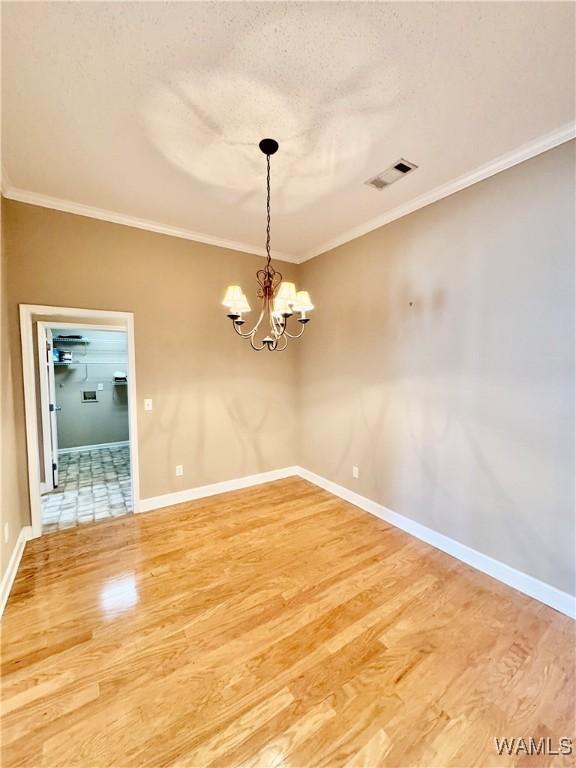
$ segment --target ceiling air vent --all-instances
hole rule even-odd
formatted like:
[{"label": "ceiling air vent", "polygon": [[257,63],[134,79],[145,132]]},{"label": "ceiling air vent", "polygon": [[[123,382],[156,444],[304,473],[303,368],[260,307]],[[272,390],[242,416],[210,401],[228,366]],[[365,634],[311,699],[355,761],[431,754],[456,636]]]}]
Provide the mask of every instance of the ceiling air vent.
[{"label": "ceiling air vent", "polygon": [[386,170],[364,183],[373,187],[378,190],[384,189],[405,176],[417,168],[418,166],[402,158],[397,162]]}]

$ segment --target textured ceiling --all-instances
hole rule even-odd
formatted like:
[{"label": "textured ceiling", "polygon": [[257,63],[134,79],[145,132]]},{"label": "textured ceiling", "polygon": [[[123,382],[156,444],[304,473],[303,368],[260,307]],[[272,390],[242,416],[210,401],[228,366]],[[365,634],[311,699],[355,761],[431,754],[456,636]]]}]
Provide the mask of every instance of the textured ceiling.
[{"label": "textured ceiling", "polygon": [[[337,237],[574,120],[574,4],[553,2],[487,3],[155,3],[151,2],[3,3],[3,163],[10,187],[189,230],[259,248],[264,240],[264,160],[256,145],[263,135],[277,138],[281,146],[273,161],[273,249],[298,257],[311,253]],[[382,193],[365,186],[363,182],[402,157],[417,163],[418,170]]]}]

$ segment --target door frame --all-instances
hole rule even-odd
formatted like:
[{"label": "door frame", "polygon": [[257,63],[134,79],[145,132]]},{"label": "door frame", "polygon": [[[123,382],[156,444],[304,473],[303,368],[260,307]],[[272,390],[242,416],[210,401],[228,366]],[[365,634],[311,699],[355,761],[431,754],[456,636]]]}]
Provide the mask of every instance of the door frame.
[{"label": "door frame", "polygon": [[[124,330],[127,335],[128,369],[128,408],[130,455],[133,507],[135,514],[140,510],[138,441],[137,432],[136,370],[135,359],[134,319],[133,313],[114,311],[38,305],[20,304],[20,326],[22,353],[28,473],[32,534],[33,539],[41,536],[42,532],[40,463],[44,461],[44,457],[40,455],[39,432],[41,425],[38,418],[40,393],[36,384],[36,370],[35,363],[39,358],[37,336],[34,332],[34,318],[38,316],[43,318],[38,321],[49,327],[69,327],[90,326],[96,329],[100,322],[100,330]],[[70,318],[72,322],[67,322],[61,318]]]}]

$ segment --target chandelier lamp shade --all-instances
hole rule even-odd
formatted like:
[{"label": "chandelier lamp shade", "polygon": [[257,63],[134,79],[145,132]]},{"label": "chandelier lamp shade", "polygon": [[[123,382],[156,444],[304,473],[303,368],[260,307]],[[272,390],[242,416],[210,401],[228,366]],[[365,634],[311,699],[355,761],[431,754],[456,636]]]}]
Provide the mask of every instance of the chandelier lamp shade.
[{"label": "chandelier lamp shade", "polygon": [[[271,265],[270,234],[271,229],[270,182],[270,157],[278,151],[278,143],[273,139],[263,139],[259,144],[259,148],[266,157],[267,167],[267,196],[266,265],[256,273],[258,286],[257,297],[260,310],[258,318],[251,330],[245,331],[242,327],[247,323],[243,316],[251,311],[250,305],[240,285],[228,285],[222,304],[226,307],[235,332],[242,338],[248,340],[254,350],[282,351],[287,347],[289,339],[299,338],[303,333],[310,318],[306,315],[315,308],[307,291],[302,290],[298,291],[294,283],[283,280],[282,274]],[[289,320],[294,317],[301,326],[297,332],[292,333],[289,329]]]}]

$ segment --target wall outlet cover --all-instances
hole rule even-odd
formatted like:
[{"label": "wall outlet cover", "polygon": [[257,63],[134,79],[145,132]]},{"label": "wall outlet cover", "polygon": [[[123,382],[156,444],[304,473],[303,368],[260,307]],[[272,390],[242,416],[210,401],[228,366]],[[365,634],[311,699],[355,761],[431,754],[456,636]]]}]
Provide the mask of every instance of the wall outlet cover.
[{"label": "wall outlet cover", "polygon": [[176,476],[183,476],[183,465],[176,465]]},{"label": "wall outlet cover", "polygon": [[153,406],[152,401],[152,399],[144,399],[144,410],[147,411],[151,411]]},{"label": "wall outlet cover", "polygon": [[358,479],[359,477],[359,467],[357,466],[353,466],[352,469],[352,475],[354,479]]}]

